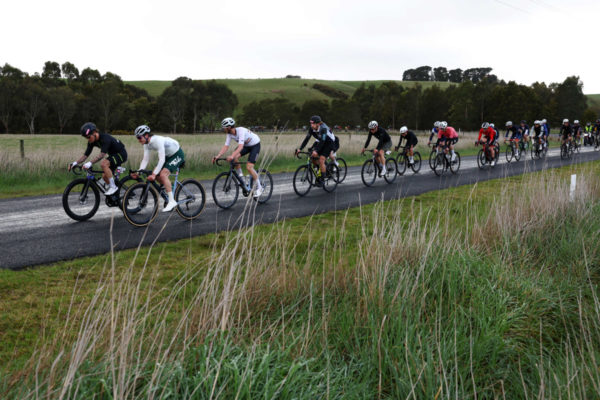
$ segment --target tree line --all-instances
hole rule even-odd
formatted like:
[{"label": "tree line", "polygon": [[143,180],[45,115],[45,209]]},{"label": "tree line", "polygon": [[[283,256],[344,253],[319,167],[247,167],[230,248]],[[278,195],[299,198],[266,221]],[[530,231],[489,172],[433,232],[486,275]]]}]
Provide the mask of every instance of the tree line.
[{"label": "tree line", "polygon": [[485,79],[486,79],[490,82],[498,82],[498,76],[491,74],[492,68],[488,67],[480,67],[463,70],[459,68],[449,70],[445,67],[439,67],[433,68],[429,66],[422,66],[417,68],[405,70],[403,74],[403,81],[426,81],[445,82],[460,83],[470,81],[473,83],[478,83]]},{"label": "tree line", "polygon": [[214,130],[223,115],[230,115],[238,103],[237,97],[227,86],[214,81],[197,81],[184,77],[177,78],[160,96],[155,98],[149,95],[146,90],[123,82],[119,76],[110,72],[101,75],[98,70],[86,68],[81,71],[69,61],[61,64],[49,61],[44,64],[43,73],[30,75],[8,64],[0,67],[0,133],[22,132],[37,133],[78,133],[81,124],[86,121],[94,121],[104,131],[130,131],[140,124],[147,124],[157,131],[177,133],[192,133]]}]

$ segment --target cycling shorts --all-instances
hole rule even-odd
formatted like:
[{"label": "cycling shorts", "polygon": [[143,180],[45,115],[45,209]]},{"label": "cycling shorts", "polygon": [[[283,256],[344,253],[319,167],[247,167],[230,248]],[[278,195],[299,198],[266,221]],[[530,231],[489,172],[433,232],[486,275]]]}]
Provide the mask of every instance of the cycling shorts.
[{"label": "cycling shorts", "polygon": [[110,164],[110,170],[114,172],[116,168],[124,163],[127,159],[127,153],[125,149],[123,148],[119,153],[111,154],[110,153],[108,157],[107,158]]},{"label": "cycling shorts", "polygon": [[166,158],[163,168],[167,168],[169,171],[173,173],[177,171],[181,166],[184,162],[184,155],[183,151],[180,147],[177,152],[176,152],[172,155]]},{"label": "cycling shorts", "polygon": [[439,141],[445,143],[443,144],[450,145],[455,144],[458,142],[458,138],[446,138],[442,137]]},{"label": "cycling shorts", "polygon": [[391,149],[392,145],[392,142],[393,141],[389,140],[385,142],[379,141],[376,147],[377,150],[382,150],[387,151]]},{"label": "cycling shorts", "polygon": [[240,153],[241,157],[249,153],[248,162],[254,164],[255,164],[258,156],[260,152],[260,142],[252,146],[244,146]]}]

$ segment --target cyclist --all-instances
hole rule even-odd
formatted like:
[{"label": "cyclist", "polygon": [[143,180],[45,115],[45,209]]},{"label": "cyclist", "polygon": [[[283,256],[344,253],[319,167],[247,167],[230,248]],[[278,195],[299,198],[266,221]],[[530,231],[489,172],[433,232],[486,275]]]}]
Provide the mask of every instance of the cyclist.
[{"label": "cyclist", "polygon": [[574,122],[572,128],[572,137],[575,138],[577,144],[581,143],[580,142],[581,132],[581,127],[579,123],[579,120],[574,120]]},{"label": "cyclist", "polygon": [[380,167],[380,176],[385,175],[387,171],[385,165],[385,152],[391,149],[392,145],[392,140],[390,136],[385,129],[379,127],[377,121],[371,121],[368,125],[368,129],[369,133],[363,149],[361,151],[362,155],[368,147],[373,136],[378,140],[377,146],[374,151],[374,156]]},{"label": "cyclist", "polygon": [[526,120],[520,120],[520,125],[518,129],[521,137],[521,139],[522,137],[524,144],[526,150],[528,145],[529,139],[529,126],[527,125]]},{"label": "cyclist", "polygon": [[543,147],[545,147],[544,132],[542,124],[542,121],[538,120],[536,120],[535,119],[533,128],[534,136],[534,145],[537,151],[537,147],[538,143],[542,144]]},{"label": "cyclist", "polygon": [[214,164],[216,160],[226,153],[232,140],[236,141],[238,145],[230,156],[226,157],[228,162],[234,161],[236,165],[236,171],[239,177],[243,179],[243,174],[241,166],[238,162],[239,158],[249,153],[248,161],[246,165],[247,170],[251,176],[255,184],[254,197],[258,197],[262,194],[264,189],[260,182],[254,167],[261,148],[259,136],[247,128],[235,126],[235,121],[232,117],[227,117],[220,123],[226,135],[226,140],[224,145],[216,156],[213,157],[212,162]]},{"label": "cyclist", "polygon": [[[152,134],[150,128],[146,125],[140,125],[135,129],[134,133],[139,143],[143,145],[144,153],[143,158],[138,169],[140,170],[145,169],[150,160],[151,151],[156,151],[158,154],[158,161],[152,173],[147,177],[148,181],[157,181],[163,185],[168,197],[168,201],[162,211],[167,212],[171,211],[177,206],[177,202],[175,201],[169,176],[172,172],[176,172],[185,162],[184,153],[179,144],[176,140],[169,137],[161,136]],[[132,172],[131,176],[135,179],[138,179],[138,174]]]},{"label": "cyclist", "polygon": [[299,149],[296,149],[295,153],[296,155],[302,150],[309,140],[312,135],[316,140],[312,147],[309,149],[313,158],[313,164],[319,165],[319,171],[320,173],[317,178],[317,185],[322,187],[323,181],[323,177],[326,173],[325,160],[334,152],[335,146],[335,137],[328,126],[322,121],[320,116],[315,115],[310,118],[310,128],[309,128],[306,136]]},{"label": "cyclist", "polygon": [[89,157],[94,147],[100,148],[100,154],[92,160],[85,163],[82,167],[87,170],[95,163],[101,160],[100,165],[103,171],[102,177],[105,183],[109,185],[108,189],[104,194],[107,196],[117,193],[118,189],[114,181],[113,171],[119,166],[127,160],[127,153],[124,144],[112,136],[106,133],[100,133],[95,124],[91,122],[86,122],[80,129],[80,134],[88,140],[88,144],[83,156],[69,165],[69,171],[74,167],[80,164]]},{"label": "cyclist", "polygon": [[418,144],[418,140],[414,132],[408,130],[407,126],[402,126],[400,129],[401,136],[397,146],[395,148],[396,152],[400,147],[403,139],[406,139],[405,152],[409,157],[409,164],[414,164],[413,153],[414,155],[414,147]]},{"label": "cyclist", "polygon": [[550,134],[550,129],[549,124],[548,124],[546,119],[545,118],[541,120],[543,129],[544,130],[544,134],[545,144],[544,142],[545,147],[548,147],[549,140]]},{"label": "cyclist", "polygon": [[478,139],[475,143],[476,147],[480,143],[484,144],[481,140],[482,136],[486,137],[485,143],[489,150],[491,157],[491,167],[495,166],[495,149],[494,144],[496,132],[494,128],[490,126],[489,122],[484,122],[481,127]]},{"label": "cyclist", "polygon": [[591,122],[587,122],[586,125],[584,133],[584,146],[589,145],[587,144],[593,145],[592,131],[592,127]]},{"label": "cyclist", "polygon": [[600,140],[600,119],[597,119],[592,129],[592,131],[594,135],[596,143]]},{"label": "cyclist", "polygon": [[[428,142],[428,146],[430,145],[432,140],[434,136],[437,137],[439,131],[439,127],[440,121],[435,121],[434,124],[433,128],[431,129],[431,133]],[[438,145],[437,141],[436,143],[436,147]]]},{"label": "cyclist", "polygon": [[444,150],[447,154],[449,148],[451,152],[451,161],[456,161],[456,155],[454,151],[454,146],[458,140],[458,135],[454,128],[449,126],[446,121],[440,121],[438,128],[439,129],[438,136],[438,151],[441,146],[446,145]]},{"label": "cyclist", "polygon": [[507,140],[511,141],[515,141],[515,149],[517,157],[518,157],[519,151],[519,141],[521,138],[519,130],[514,126],[513,125],[512,121],[507,121],[505,125],[507,130],[505,136],[504,142],[506,143],[507,141],[506,137],[507,138],[510,132],[511,137]]},{"label": "cyclist", "polygon": [[561,128],[560,129],[561,141],[561,145],[562,145],[567,141],[571,142],[572,132],[572,128],[569,123],[569,119],[563,119]]}]

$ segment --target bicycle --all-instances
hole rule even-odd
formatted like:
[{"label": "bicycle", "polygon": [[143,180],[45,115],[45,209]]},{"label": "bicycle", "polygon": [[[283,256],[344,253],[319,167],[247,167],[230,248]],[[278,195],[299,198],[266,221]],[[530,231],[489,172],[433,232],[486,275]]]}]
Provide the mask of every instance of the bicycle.
[{"label": "bicycle", "polygon": [[509,144],[507,146],[505,152],[506,159],[509,164],[511,162],[513,158],[517,161],[520,161],[523,150],[522,147],[522,142],[516,139],[508,139]]},{"label": "bicycle", "polygon": [[[100,201],[100,193],[105,194],[109,187],[100,176],[104,171],[98,170],[86,169],[86,178],[77,178],[70,182],[65,189],[62,196],[62,201],[63,207],[67,215],[73,219],[79,221],[84,221],[94,216],[99,207]],[[137,181],[129,175],[120,180],[121,174],[127,170],[123,167],[118,166],[114,173],[114,181],[119,190],[113,194],[105,197],[105,204],[109,207],[120,207],[124,192],[129,188],[130,181]],[[82,175],[82,166],[75,166],[70,170],[76,175]]]},{"label": "bicycle", "polygon": [[534,160],[540,159],[545,157],[547,152],[547,148],[544,144],[541,137],[534,137],[534,139],[533,144],[531,148],[531,158]]},{"label": "bicycle", "polygon": [[[307,155],[307,163],[298,167],[295,172],[293,178],[293,187],[296,194],[301,197],[306,195],[310,191],[313,186],[320,186],[317,184],[320,173],[319,166],[312,163],[313,160],[318,160],[318,157],[312,157],[310,152],[305,152],[301,151],[296,154],[297,159],[302,154]],[[326,163],[326,174],[322,182],[323,189],[327,192],[333,192],[339,183],[339,168],[333,163]]]},{"label": "bicycle", "polygon": [[397,166],[397,171],[399,175],[403,175],[408,166],[412,169],[413,173],[417,173],[420,171],[422,162],[420,153],[417,151],[413,151],[413,158],[414,162],[412,163],[409,162],[409,158],[407,152],[406,146],[401,146],[402,151],[398,153],[398,156],[396,160]]},{"label": "bicycle", "polygon": [[[141,174],[146,176],[146,181],[134,184],[128,188],[123,197],[122,208],[125,217],[128,222],[134,226],[141,227],[149,225],[156,217],[158,210],[159,196],[163,198],[165,204],[168,203],[168,196],[163,185],[159,185],[156,181],[151,181],[147,180],[147,176],[151,175],[153,171],[147,170],[138,170],[130,172]],[[185,219],[190,220],[197,218],[204,209],[206,201],[206,196],[205,191],[201,183],[194,179],[190,178],[181,181],[177,180],[180,170],[178,169],[175,174],[175,179],[173,183],[174,200],[178,203],[175,209],[180,216]]]},{"label": "bicycle", "polygon": [[561,159],[570,159],[572,156],[574,152],[574,147],[571,140],[570,136],[569,138],[565,139],[560,148],[560,155]]},{"label": "bicycle", "polygon": [[[212,195],[215,202],[220,208],[227,209],[233,206],[238,199],[240,188],[244,197],[248,197],[252,193],[253,181],[252,176],[248,176],[248,183],[244,182],[244,179],[238,175],[235,169],[239,164],[246,164],[246,162],[236,161],[229,161],[230,167],[228,171],[220,173],[213,181],[212,190]],[[257,197],[253,197],[253,200],[260,204],[264,204],[271,198],[273,190],[273,180],[270,172],[263,168],[257,171],[260,185],[264,188],[261,195]],[[218,158],[214,162],[220,167],[220,161],[226,161],[226,158]]]},{"label": "bicycle", "polygon": [[[339,171],[339,179],[337,183],[341,183],[345,180],[347,173],[347,166],[346,162],[343,158],[339,157],[336,157],[336,161],[339,163],[336,166]],[[328,159],[327,163],[330,163],[334,165],[336,164],[330,159]]]},{"label": "bicycle", "polygon": [[493,167],[492,165],[492,161],[497,162],[499,158],[498,148],[494,145],[495,150],[495,154],[493,158],[492,158],[490,149],[490,145],[485,141],[480,141],[475,143],[477,144],[475,145],[482,144],[483,148],[479,150],[477,157],[477,162],[479,169],[483,169],[487,163],[488,164]]},{"label": "bicycle", "polygon": [[435,175],[440,176],[449,169],[453,174],[456,174],[460,168],[461,160],[460,154],[456,151],[454,152],[455,156],[454,161],[448,151],[449,147],[446,143],[442,146],[437,146],[436,155],[434,160],[434,164],[432,169]]},{"label": "bicycle", "polygon": [[[365,161],[363,164],[361,171],[361,178],[365,186],[369,187],[373,185],[377,176],[381,176],[381,168],[375,158],[375,150],[365,150],[372,153],[372,158]],[[397,165],[396,160],[392,157],[385,157],[385,164],[386,172],[383,176],[384,180],[390,185],[396,178],[397,173]]]}]

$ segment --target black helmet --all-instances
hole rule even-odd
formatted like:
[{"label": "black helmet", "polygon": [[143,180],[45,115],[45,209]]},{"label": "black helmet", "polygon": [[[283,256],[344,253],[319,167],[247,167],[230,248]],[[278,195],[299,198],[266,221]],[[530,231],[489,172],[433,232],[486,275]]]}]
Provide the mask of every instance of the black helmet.
[{"label": "black helmet", "polygon": [[315,115],[311,117],[310,120],[311,123],[318,123],[322,122],[321,118],[322,117]]},{"label": "black helmet", "polygon": [[80,127],[80,132],[83,137],[89,138],[89,137],[93,132],[98,131],[96,125],[91,122],[87,122]]}]

